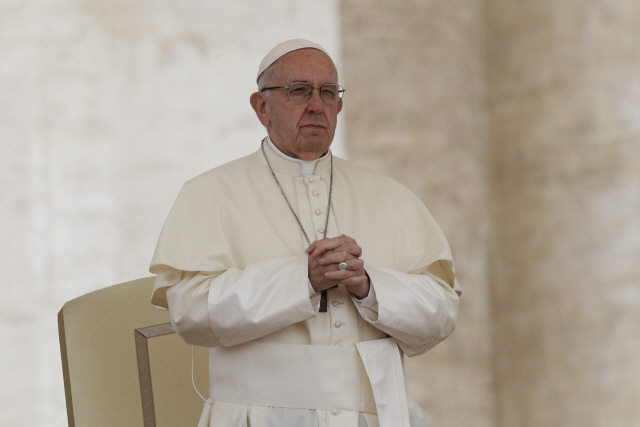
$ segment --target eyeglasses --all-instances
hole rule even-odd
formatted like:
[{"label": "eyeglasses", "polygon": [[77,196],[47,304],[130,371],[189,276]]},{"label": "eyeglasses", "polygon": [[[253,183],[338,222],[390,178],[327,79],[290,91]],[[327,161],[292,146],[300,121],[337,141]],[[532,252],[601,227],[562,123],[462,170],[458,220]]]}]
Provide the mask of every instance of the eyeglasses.
[{"label": "eyeglasses", "polygon": [[273,89],[287,89],[287,95],[292,102],[301,103],[308,101],[312,97],[314,89],[319,89],[321,99],[322,99],[325,104],[330,105],[336,104],[339,100],[343,98],[343,95],[346,90],[341,86],[337,84],[325,84],[319,87],[317,86],[312,86],[311,84],[302,82],[294,82],[287,86],[280,86],[264,88],[260,92]]}]

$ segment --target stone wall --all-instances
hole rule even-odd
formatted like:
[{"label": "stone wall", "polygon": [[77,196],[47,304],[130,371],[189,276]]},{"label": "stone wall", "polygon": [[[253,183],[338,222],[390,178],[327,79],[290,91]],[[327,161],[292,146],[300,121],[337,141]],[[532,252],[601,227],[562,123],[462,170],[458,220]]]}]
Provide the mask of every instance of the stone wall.
[{"label": "stone wall", "polygon": [[342,81],[347,89],[344,112],[347,125],[347,149],[352,161],[394,177],[412,189],[425,203],[449,238],[463,290],[458,328],[452,336],[425,355],[407,360],[408,386],[410,392],[423,408],[431,426],[489,427],[494,425],[494,394],[489,289],[490,206],[486,166],[489,160],[488,123],[486,100],[484,24],[482,3],[474,1],[382,1],[342,0],[341,7],[343,70]]},{"label": "stone wall", "polygon": [[640,426],[640,166],[640,3],[631,1],[515,1],[487,0],[487,60],[492,150],[491,180],[497,249],[492,263],[496,331],[498,426]]},{"label": "stone wall", "polygon": [[417,192],[437,218],[451,242],[464,291],[458,330],[452,337],[425,356],[409,362],[410,388],[435,426],[634,426],[640,424],[640,321],[640,262],[640,49],[640,5],[631,1],[597,2],[437,1],[343,1],[341,7],[347,98],[348,146],[353,160],[396,177]]}]

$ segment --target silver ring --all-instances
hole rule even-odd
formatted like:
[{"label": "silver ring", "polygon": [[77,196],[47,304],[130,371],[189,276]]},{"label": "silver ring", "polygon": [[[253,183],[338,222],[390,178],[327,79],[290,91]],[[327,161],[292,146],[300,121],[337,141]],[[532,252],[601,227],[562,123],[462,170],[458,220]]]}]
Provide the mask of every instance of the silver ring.
[{"label": "silver ring", "polygon": [[347,267],[347,263],[345,262],[340,262],[338,266],[339,270],[345,270]]}]

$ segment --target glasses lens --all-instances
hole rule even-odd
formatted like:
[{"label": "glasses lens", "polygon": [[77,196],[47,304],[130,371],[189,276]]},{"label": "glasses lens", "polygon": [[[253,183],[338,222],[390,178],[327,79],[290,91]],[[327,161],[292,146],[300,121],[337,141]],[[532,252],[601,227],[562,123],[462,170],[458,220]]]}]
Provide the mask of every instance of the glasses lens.
[{"label": "glasses lens", "polygon": [[[288,95],[290,100],[297,103],[302,103],[308,101],[312,96],[314,87],[307,83],[293,83],[289,86]],[[320,95],[323,101],[327,104],[336,104],[342,97],[344,90],[340,85],[334,84],[326,84],[320,87]]]},{"label": "glasses lens", "polygon": [[289,98],[294,102],[304,102],[308,100],[311,96],[312,88],[310,84],[302,83],[294,83],[290,85],[288,93]]},{"label": "glasses lens", "polygon": [[320,89],[320,93],[322,98],[326,103],[331,104],[338,102],[341,97],[343,92],[341,87],[336,84],[324,84]]}]

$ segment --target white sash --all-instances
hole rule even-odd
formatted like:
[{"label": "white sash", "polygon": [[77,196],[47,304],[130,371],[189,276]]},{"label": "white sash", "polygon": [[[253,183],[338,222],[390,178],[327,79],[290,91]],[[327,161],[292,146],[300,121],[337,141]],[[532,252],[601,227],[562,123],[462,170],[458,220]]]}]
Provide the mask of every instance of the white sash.
[{"label": "white sash", "polygon": [[408,407],[402,365],[401,352],[393,338],[356,343],[356,347],[305,345],[253,342],[230,347],[215,347],[210,350],[210,398],[215,401],[266,406],[331,410],[344,410],[368,413],[377,413],[381,427],[409,427]]}]

